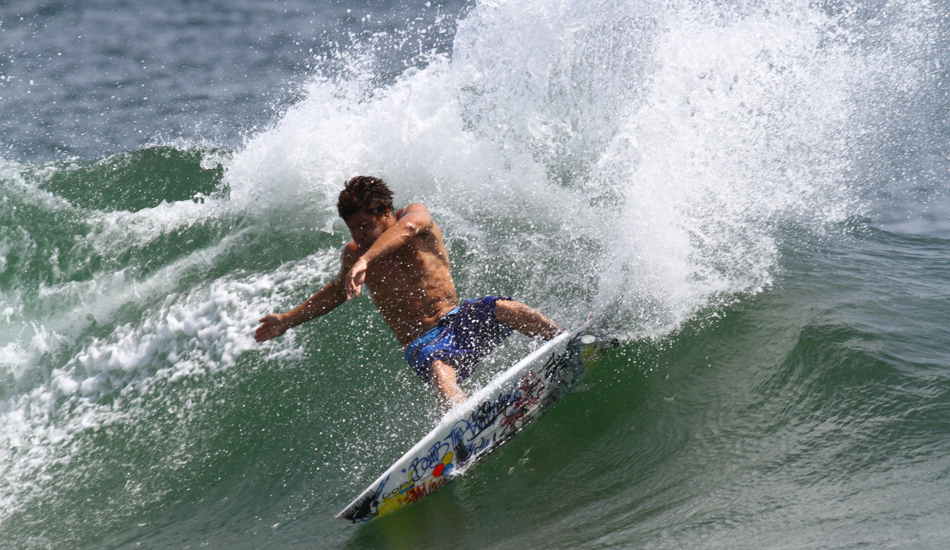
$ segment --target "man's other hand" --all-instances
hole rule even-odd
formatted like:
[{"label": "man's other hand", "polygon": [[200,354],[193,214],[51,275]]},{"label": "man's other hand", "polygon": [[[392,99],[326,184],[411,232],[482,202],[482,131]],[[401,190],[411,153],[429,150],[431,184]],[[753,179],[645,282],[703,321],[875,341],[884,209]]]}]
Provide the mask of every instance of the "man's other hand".
[{"label": "man's other hand", "polygon": [[260,319],[261,324],[257,329],[255,333],[255,341],[262,342],[279,336],[288,330],[289,326],[284,322],[282,314],[270,314]]}]

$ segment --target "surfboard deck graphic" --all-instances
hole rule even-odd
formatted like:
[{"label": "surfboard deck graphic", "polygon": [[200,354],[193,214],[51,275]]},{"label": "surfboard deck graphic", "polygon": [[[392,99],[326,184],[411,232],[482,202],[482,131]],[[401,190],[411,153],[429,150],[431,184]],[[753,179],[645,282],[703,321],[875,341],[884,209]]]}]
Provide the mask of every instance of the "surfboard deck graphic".
[{"label": "surfboard deck graphic", "polygon": [[446,413],[440,423],[335,517],[355,522],[366,522],[386,515],[438,490],[460,475],[480,459],[506,442],[531,421],[548,410],[575,386],[585,372],[595,364],[609,347],[615,346],[617,342],[590,328],[580,328],[557,336],[501,374],[465,402]]}]

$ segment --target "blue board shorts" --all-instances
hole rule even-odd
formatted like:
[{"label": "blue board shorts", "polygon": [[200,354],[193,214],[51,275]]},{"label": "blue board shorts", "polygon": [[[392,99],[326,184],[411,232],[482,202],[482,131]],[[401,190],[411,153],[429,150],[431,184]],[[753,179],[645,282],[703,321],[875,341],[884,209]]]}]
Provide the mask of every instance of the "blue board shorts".
[{"label": "blue board shorts", "polygon": [[506,297],[486,296],[478,299],[470,299],[441,318],[435,326],[412,342],[405,348],[404,357],[416,373],[428,384],[431,379],[431,363],[435,360],[440,360],[456,369],[458,381],[463,381],[469,377],[478,365],[479,361],[512,333],[513,329],[499,321],[495,313],[495,308],[497,300],[510,300]]}]

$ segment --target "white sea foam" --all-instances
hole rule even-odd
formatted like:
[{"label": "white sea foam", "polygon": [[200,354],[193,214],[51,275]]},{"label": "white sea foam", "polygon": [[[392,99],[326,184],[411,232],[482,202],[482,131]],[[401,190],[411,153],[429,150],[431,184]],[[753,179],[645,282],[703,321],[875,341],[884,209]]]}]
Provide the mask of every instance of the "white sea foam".
[{"label": "white sea foam", "polygon": [[[261,313],[284,306],[288,294],[327,277],[337,256],[337,251],[322,251],[286,267],[281,273],[226,276],[181,294],[172,293],[144,314],[138,322],[117,325],[110,336],[88,338],[79,344],[68,363],[52,371],[48,381],[21,395],[8,399],[0,410],[3,428],[0,432],[0,464],[3,468],[0,520],[45,494],[42,489],[47,483],[57,483],[49,472],[58,465],[66,464],[77,450],[77,435],[118,422],[132,422],[146,393],[157,400],[181,378],[206,376],[233,366],[238,356],[257,345],[253,340],[253,330]],[[14,343],[5,347],[4,366],[22,371],[27,364],[38,362],[49,353],[49,340],[57,335],[62,350],[68,335],[80,333],[67,321],[51,319],[44,326],[34,325],[34,334],[26,350]],[[117,286],[99,309],[96,313],[104,318],[126,300],[154,301],[154,294],[164,292],[174,272],[182,270],[182,261],[143,283]],[[288,358],[298,353],[291,334],[276,348],[270,348],[270,355]]]}]

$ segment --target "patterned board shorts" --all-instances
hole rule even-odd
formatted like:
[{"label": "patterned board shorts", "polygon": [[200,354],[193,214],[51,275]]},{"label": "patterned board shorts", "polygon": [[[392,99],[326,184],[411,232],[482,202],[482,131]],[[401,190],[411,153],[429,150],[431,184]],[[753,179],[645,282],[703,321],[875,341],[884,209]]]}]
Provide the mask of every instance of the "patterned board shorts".
[{"label": "patterned board shorts", "polygon": [[431,363],[435,360],[441,360],[456,369],[458,381],[463,381],[469,377],[478,365],[480,360],[511,334],[513,329],[499,321],[495,313],[495,308],[497,300],[510,300],[506,297],[486,296],[478,299],[470,299],[444,316],[435,326],[408,345],[405,350],[404,357],[416,373],[428,384],[431,379]]}]

